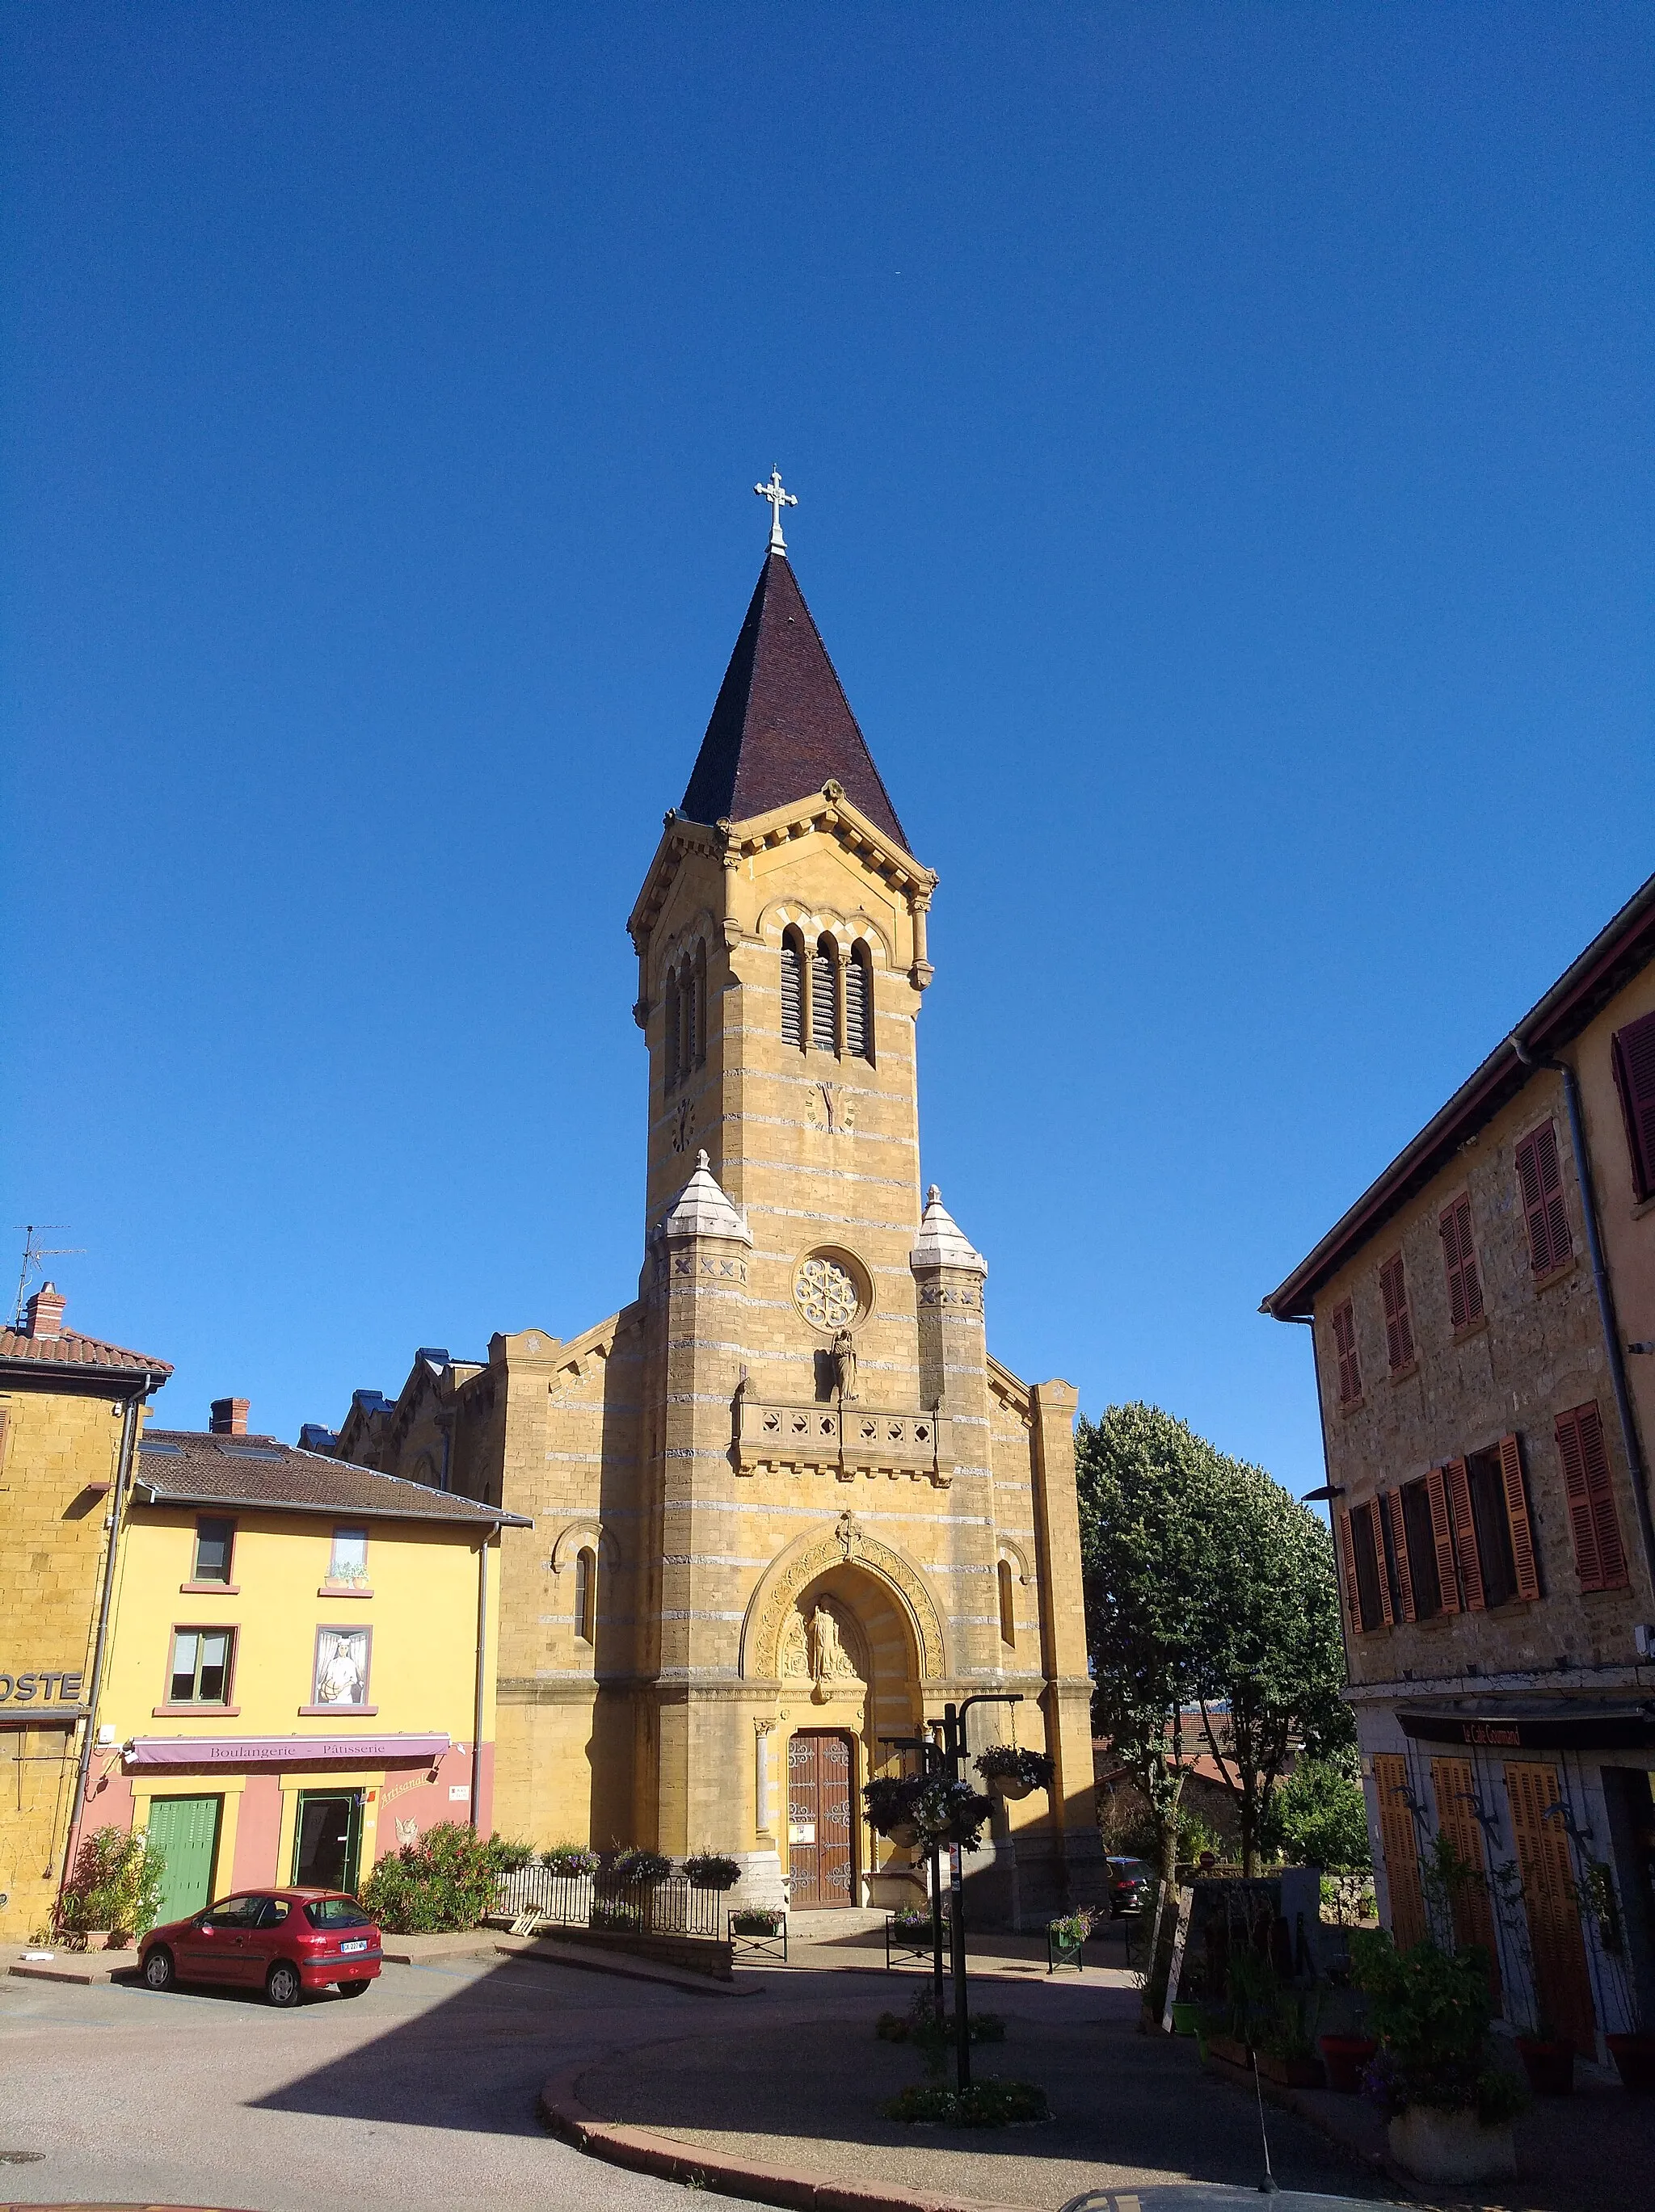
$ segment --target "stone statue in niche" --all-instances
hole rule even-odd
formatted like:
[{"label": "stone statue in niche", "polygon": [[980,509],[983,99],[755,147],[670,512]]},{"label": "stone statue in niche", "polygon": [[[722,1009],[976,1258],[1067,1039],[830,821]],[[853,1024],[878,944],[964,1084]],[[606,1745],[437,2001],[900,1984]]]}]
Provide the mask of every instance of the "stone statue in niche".
[{"label": "stone statue in niche", "polygon": [[857,1358],[853,1334],[848,1328],[843,1328],[836,1332],[833,1340],[831,1356],[835,1370],[835,1385],[841,1400],[853,1401],[857,1398]]},{"label": "stone statue in niche", "polygon": [[861,1685],[866,1677],[867,1663],[847,1648],[847,1633],[859,1644],[861,1639],[853,1627],[843,1624],[838,1613],[819,1600],[812,1613],[807,1627],[807,1650],[813,1702],[824,1703],[834,1692],[831,1686],[844,1681]]}]

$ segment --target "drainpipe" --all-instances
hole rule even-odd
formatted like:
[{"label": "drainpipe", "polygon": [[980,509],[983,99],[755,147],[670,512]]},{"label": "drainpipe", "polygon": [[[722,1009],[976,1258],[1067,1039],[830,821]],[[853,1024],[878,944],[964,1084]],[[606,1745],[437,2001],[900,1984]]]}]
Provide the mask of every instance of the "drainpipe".
[{"label": "drainpipe", "polygon": [[1581,1197],[1588,1251],[1625,1454],[1631,1474],[1646,1571],[1652,1595],[1655,1595],[1655,1526],[1652,1526],[1646,1477],[1636,1431],[1613,1296],[1603,1252],[1584,1132],[1578,1078],[1571,1065],[1555,1057],[1532,1053],[1515,1032],[1508,1041],[1524,1067],[1557,1073],[1562,1079],[1574,1165]]},{"label": "drainpipe", "polygon": [[59,1882],[59,1892],[70,1872],[70,1850],[83,1810],[95,1740],[97,1717],[106,1653],[124,1508],[131,1476],[142,1406],[151,1393],[147,1382],[143,1389],[125,1400],[117,1474],[112,1498],[108,1540],[101,1588],[87,1712]]},{"label": "drainpipe", "polygon": [[474,1832],[480,1832],[480,1808],[487,1638],[487,1594],[490,1536],[485,1533],[478,1547],[477,1646],[474,1688],[473,1742],[470,1809],[470,1824]]}]

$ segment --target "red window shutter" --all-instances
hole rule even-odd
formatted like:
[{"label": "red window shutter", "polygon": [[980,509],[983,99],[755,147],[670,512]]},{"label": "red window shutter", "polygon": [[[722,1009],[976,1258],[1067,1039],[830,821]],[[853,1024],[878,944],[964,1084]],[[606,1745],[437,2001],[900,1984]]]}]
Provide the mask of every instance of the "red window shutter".
[{"label": "red window shutter", "polygon": [[1408,1304],[1402,1255],[1396,1254],[1381,1267],[1379,1278],[1385,1321],[1389,1364],[1393,1374],[1411,1364],[1414,1358],[1414,1342]]},{"label": "red window shutter", "polygon": [[1532,1273],[1541,1277],[1564,1265],[1572,1257],[1573,1245],[1562,1191],[1560,1162],[1555,1125],[1549,1120],[1517,1146],[1515,1164],[1529,1237]]},{"label": "red window shutter", "polygon": [[1443,1470],[1451,1526],[1468,1609],[1473,1612],[1486,1610],[1486,1601],[1466,1464],[1463,1458],[1449,1462]]},{"label": "red window shutter", "polygon": [[1607,1457],[1597,1407],[1595,1402],[1561,1413],[1556,1422],[1556,1437],[1564,1471],[1566,1497],[1581,1589],[1586,1592],[1628,1586],[1627,1562],[1619,1534]]},{"label": "red window shutter", "polygon": [[1364,1632],[1349,1511],[1342,1509],[1337,1513],[1336,1521],[1348,1616],[1353,1632],[1359,1635]]},{"label": "red window shutter", "polygon": [[1361,1378],[1356,1345],[1353,1302],[1348,1300],[1334,1310],[1331,1322],[1338,1363],[1338,1380],[1339,1398],[1342,1404],[1352,1403],[1361,1395]]},{"label": "red window shutter", "polygon": [[1458,1613],[1460,1607],[1451,1522],[1444,1469],[1432,1468],[1426,1478],[1443,1613]]},{"label": "red window shutter", "polygon": [[1655,1194],[1655,1014],[1647,1015],[1616,1032],[1613,1040],[1612,1065],[1626,1121],[1635,1194],[1640,1202]]},{"label": "red window shutter", "polygon": [[1516,1581],[1516,1595],[1519,1599],[1534,1600],[1540,1595],[1536,1553],[1527,1504],[1518,1441],[1515,1434],[1500,1438],[1499,1451]]},{"label": "red window shutter", "polygon": [[1365,1510],[1369,1515],[1383,1623],[1388,1629],[1396,1624],[1379,1499],[1376,1498],[1357,1510]]},{"label": "red window shutter", "polygon": [[1393,1553],[1396,1563],[1403,1620],[1410,1623],[1417,1620],[1401,1492],[1390,1492],[1385,1498],[1391,1532]]},{"label": "red window shutter", "polygon": [[1457,1331],[1482,1316],[1483,1304],[1472,1232],[1469,1194],[1462,1194],[1445,1209],[1439,1220],[1447,1277],[1451,1327]]}]

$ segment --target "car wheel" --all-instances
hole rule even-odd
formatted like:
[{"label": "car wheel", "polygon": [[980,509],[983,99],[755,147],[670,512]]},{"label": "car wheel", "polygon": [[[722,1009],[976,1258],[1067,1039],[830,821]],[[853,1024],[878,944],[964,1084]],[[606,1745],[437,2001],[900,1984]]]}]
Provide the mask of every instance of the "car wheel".
[{"label": "car wheel", "polygon": [[290,2008],[297,2005],[302,1992],[302,1983],[297,1969],[288,1962],[279,1961],[271,1966],[266,1978],[265,1994],[270,2003],[279,2008]]},{"label": "car wheel", "polygon": [[371,1984],[366,1979],[341,1980],[337,1985],[342,1996],[349,1998],[358,1997],[366,1992]]},{"label": "car wheel", "polygon": [[164,1992],[173,1989],[176,1984],[175,1966],[172,1954],[164,1945],[157,1945],[149,1951],[143,1964],[143,1979],[149,1988],[157,1992]]}]

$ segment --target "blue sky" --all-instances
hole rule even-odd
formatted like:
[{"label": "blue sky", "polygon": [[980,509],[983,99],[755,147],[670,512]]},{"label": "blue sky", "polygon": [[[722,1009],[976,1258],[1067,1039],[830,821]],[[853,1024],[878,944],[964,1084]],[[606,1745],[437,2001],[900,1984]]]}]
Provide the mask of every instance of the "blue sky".
[{"label": "blue sky", "polygon": [[5,928],[1,1222],[62,1221],[70,1322],[176,1362],[161,1418],[198,1425],[214,1395],[246,1395],[260,1428],[340,1419],[356,1385],[396,1389],[421,1342],[478,1354],[498,1328],[581,1328],[632,1295],[640,1255],[645,1070],[624,918],[693,757],[761,556],[767,517],[750,488],[777,460],[802,502],[788,524],[800,580],[920,856],[940,872],[921,1042],[925,1170],[989,1259],[991,1338],[1013,1369],[1075,1381],[1086,1409],[1145,1395],[1301,1488],[1321,1478],[1307,1343],[1256,1304],[1652,869],[1650,242],[1655,20],[1640,6],[73,6],[3,5]]}]

